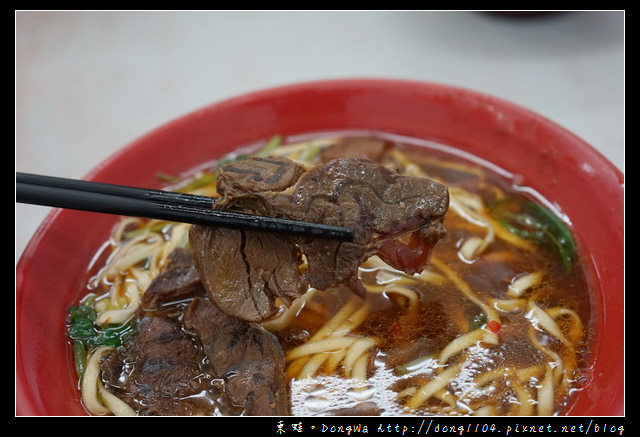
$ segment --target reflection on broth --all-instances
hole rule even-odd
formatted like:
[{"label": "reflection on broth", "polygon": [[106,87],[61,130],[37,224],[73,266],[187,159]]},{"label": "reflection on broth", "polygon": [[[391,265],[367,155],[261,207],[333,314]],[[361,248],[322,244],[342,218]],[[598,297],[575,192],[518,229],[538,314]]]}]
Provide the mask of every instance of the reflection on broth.
[{"label": "reflection on broth", "polygon": [[[322,291],[313,288],[286,306],[282,300],[278,315],[259,324],[275,338],[282,349],[289,412],[294,415],[412,415],[561,415],[571,402],[571,395],[582,386],[582,373],[589,365],[591,311],[587,281],[569,229],[556,215],[499,171],[447,152],[446,146],[417,147],[411,139],[377,135],[375,140],[359,137],[347,148],[342,137],[317,136],[283,144],[277,137],[258,150],[249,148],[246,153],[285,157],[309,168],[325,156],[347,154],[374,159],[404,175],[429,178],[449,187],[449,209],[443,222],[447,235],[429,250],[427,268],[415,274],[406,274],[374,255],[359,267],[358,277],[366,292],[359,296],[343,285]],[[201,288],[185,289],[183,295],[150,311],[145,305],[145,292],[170,262],[174,250],[189,247],[189,225],[127,218],[114,227],[105,263],[88,280],[87,295],[69,313],[69,338],[74,350],[84,406],[92,414],[249,414],[247,409],[225,395],[226,380],[207,371],[209,350],[196,339],[197,328],[181,328],[175,339],[193,347],[192,384],[188,390],[178,383],[172,410],[150,410],[126,388],[138,375],[135,362],[123,361],[111,367],[116,351],[124,349],[145,317],[172,320],[179,326],[194,299],[204,299]],[[216,196],[216,161],[182,177],[167,179],[167,189]],[[140,379],[132,382],[138,391],[162,389],[144,386]],[[229,160],[246,158],[244,150],[229,156]]]}]

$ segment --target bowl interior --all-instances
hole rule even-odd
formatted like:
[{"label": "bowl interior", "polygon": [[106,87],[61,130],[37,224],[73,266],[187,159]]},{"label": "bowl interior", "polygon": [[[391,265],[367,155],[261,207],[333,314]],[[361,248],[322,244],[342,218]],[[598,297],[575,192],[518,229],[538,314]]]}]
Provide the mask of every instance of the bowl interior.
[{"label": "bowl interior", "polygon": [[[594,304],[596,308],[596,340],[591,382],[577,395],[569,413],[576,415],[624,415],[624,187],[623,176],[613,165],[580,139],[545,118],[512,104],[475,92],[435,84],[389,80],[357,80],[353,79],[304,83],[256,92],[209,106],[166,124],[124,148],[85,177],[92,180],[148,187],[159,187],[156,172],[181,173],[239,147],[275,136],[358,129],[388,133],[443,143],[479,157],[518,176],[524,185],[533,188],[569,217],[594,284]],[[49,215],[27,247],[16,269],[16,406],[18,415],[85,415],[77,389],[70,352],[66,345],[64,317],[67,308],[82,295],[85,275],[118,217],[78,211],[56,210]]]}]

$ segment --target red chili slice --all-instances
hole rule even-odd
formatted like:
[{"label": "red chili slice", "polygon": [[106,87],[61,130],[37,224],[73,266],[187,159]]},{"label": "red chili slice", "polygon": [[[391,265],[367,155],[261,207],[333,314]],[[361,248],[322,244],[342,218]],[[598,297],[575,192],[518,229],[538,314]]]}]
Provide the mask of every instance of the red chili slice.
[{"label": "red chili slice", "polygon": [[487,329],[493,333],[498,334],[499,334],[502,326],[501,323],[498,322],[494,320],[492,320],[487,323]]}]

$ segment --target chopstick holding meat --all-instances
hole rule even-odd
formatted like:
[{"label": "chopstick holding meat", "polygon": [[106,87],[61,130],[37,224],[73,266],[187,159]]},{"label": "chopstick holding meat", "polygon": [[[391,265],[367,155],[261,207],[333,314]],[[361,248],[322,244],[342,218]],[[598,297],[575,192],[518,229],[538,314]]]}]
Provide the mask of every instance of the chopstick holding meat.
[{"label": "chopstick holding meat", "polygon": [[[288,303],[311,288],[325,289],[344,284],[358,294],[363,292],[358,276],[358,267],[365,260],[376,253],[396,268],[412,273],[422,270],[428,259],[429,250],[445,233],[442,221],[448,208],[449,198],[447,187],[429,179],[403,176],[377,162],[356,158],[336,159],[308,170],[289,159],[259,157],[227,164],[221,168],[218,178],[218,191],[221,196],[214,208],[226,211],[248,213],[348,227],[355,230],[354,240],[350,242],[297,236],[269,234],[196,225],[190,229],[190,239],[197,267],[208,295],[224,312],[246,320],[262,321],[275,315],[278,310],[275,304],[276,297]],[[407,264],[403,251],[421,254]]]}]

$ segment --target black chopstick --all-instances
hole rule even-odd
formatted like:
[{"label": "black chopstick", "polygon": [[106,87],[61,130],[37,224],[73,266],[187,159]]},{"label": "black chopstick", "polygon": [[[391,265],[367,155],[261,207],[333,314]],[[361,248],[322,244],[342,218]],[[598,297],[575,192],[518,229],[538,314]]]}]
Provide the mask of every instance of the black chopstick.
[{"label": "black chopstick", "polygon": [[194,224],[211,225],[240,229],[284,233],[295,235],[348,241],[352,241],[354,236],[353,229],[335,226],[294,220],[223,211],[212,209],[215,199],[210,197],[95,182],[21,173],[16,173],[16,202],[23,203],[86,211],[139,217]]},{"label": "black chopstick", "polygon": [[167,202],[205,208],[211,208],[216,198],[204,196],[167,191],[118,185],[105,183],[98,183],[90,181],[49,176],[16,172],[16,183],[64,188],[87,191],[87,192],[117,195],[132,198],[146,200],[156,200],[162,202]]}]

